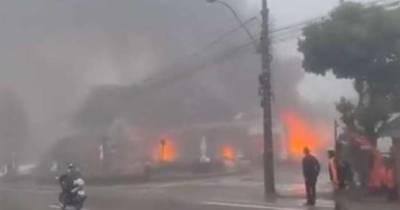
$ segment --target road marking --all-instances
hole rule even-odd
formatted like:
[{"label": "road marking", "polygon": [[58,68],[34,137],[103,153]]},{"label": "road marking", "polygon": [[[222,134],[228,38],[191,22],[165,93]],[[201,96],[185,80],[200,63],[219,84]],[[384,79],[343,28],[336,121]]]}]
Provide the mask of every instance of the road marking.
[{"label": "road marking", "polygon": [[[52,204],[54,205],[49,205],[49,208],[56,209],[61,209],[61,206],[60,205],[56,205]],[[81,210],[90,210],[85,208],[84,208]],[[68,209],[68,208],[67,207],[67,209]],[[70,208],[69,207],[69,209],[70,209]]]},{"label": "road marking", "polygon": [[259,209],[277,210],[300,210],[302,209],[296,208],[290,208],[278,207],[261,205],[249,204],[228,203],[225,202],[203,202],[204,205],[222,206],[229,207],[238,208],[242,208]]},{"label": "road marking", "polygon": [[[276,202],[262,202],[251,200],[239,200],[235,199],[237,200],[212,200],[207,202],[226,203],[242,204],[259,205],[263,206],[266,205],[273,205],[288,206],[284,204],[291,204],[297,207],[304,207],[304,199],[297,199],[293,200],[293,199],[288,200],[284,199],[279,200]],[[334,208],[334,205],[335,207],[334,201],[325,199],[318,199],[316,205],[313,207],[320,208]]]},{"label": "road marking", "polygon": [[61,206],[60,205],[56,205],[52,204],[54,205],[49,205],[50,208],[55,209],[61,209]]},{"label": "road marking", "polygon": [[[334,208],[335,204],[334,201],[325,199],[318,199],[316,202],[316,203],[315,207],[326,208]],[[300,204],[304,201],[300,200],[296,203],[302,205]]]}]

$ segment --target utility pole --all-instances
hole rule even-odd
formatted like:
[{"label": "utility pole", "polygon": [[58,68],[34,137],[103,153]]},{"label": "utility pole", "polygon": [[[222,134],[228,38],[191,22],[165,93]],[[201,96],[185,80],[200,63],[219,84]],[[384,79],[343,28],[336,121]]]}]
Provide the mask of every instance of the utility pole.
[{"label": "utility pole", "polygon": [[271,44],[269,34],[269,11],[267,3],[267,0],[262,0],[262,9],[261,13],[262,17],[262,31],[260,43],[260,49],[262,56],[262,71],[259,77],[260,83],[260,94],[262,98],[261,103],[263,110],[263,119],[264,141],[264,188],[265,196],[271,195],[275,194],[274,166],[273,144],[272,125],[272,112],[271,101],[272,97],[271,82],[271,67],[272,57],[270,52],[270,48]]}]

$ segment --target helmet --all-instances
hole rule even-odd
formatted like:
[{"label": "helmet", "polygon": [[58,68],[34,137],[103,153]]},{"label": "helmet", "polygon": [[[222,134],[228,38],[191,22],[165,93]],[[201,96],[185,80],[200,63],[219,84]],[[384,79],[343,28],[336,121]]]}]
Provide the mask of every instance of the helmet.
[{"label": "helmet", "polygon": [[67,168],[70,170],[72,170],[76,169],[76,167],[73,163],[69,163]]}]

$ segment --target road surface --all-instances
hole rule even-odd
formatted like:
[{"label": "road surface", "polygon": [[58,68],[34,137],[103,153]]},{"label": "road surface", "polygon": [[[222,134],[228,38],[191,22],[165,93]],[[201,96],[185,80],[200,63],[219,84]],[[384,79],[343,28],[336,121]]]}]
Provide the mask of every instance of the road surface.
[{"label": "road surface", "polygon": [[[86,189],[89,197],[84,209],[93,210],[128,210],[132,209],[145,210],[236,210],[264,209],[271,210],[294,210],[309,209],[301,205],[305,202],[300,196],[280,197],[267,202],[263,200],[262,191],[262,182],[255,176],[241,175],[236,176],[212,178],[201,180],[183,181],[179,181],[163,183],[151,183],[138,185],[118,186],[90,186]],[[1,210],[43,210],[58,209],[56,200],[58,193],[58,188],[54,186],[18,185],[0,185],[0,200]],[[319,199],[316,207],[312,208],[318,210],[333,209],[333,203],[327,198],[323,199]],[[282,192],[301,192],[297,183],[287,184],[278,185]]]}]

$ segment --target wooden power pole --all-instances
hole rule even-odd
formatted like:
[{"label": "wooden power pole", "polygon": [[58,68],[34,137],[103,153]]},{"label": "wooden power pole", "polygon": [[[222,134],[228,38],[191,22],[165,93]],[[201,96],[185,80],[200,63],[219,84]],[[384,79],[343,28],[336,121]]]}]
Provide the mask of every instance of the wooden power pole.
[{"label": "wooden power pole", "polygon": [[260,49],[262,56],[262,71],[260,75],[260,94],[262,98],[261,105],[263,109],[263,119],[264,141],[264,188],[266,196],[270,195],[275,194],[274,165],[273,145],[272,122],[272,112],[271,101],[272,97],[271,82],[271,67],[272,57],[270,52],[270,48],[271,44],[269,34],[269,11],[267,3],[267,0],[262,0],[262,31],[260,43]]}]

